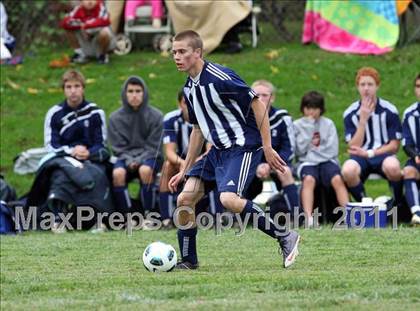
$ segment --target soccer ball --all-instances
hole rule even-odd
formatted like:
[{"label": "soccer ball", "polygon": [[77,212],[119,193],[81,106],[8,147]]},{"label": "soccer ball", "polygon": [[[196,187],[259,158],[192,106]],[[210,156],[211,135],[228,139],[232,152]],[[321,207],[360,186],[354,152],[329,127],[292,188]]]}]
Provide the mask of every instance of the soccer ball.
[{"label": "soccer ball", "polygon": [[146,269],[151,272],[168,272],[172,270],[175,266],[177,262],[177,255],[175,249],[171,245],[157,241],[159,242],[154,242],[148,245],[144,251],[143,256],[143,263]]}]

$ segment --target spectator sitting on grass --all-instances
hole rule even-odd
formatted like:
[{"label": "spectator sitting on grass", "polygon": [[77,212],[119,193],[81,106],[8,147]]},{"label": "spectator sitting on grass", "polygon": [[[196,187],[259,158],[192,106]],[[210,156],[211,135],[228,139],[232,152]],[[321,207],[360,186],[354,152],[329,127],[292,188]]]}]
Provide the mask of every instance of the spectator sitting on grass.
[{"label": "spectator sitting on grass", "polygon": [[320,184],[325,187],[333,187],[337,197],[338,203],[343,207],[347,205],[348,201],[348,193],[340,173],[339,163],[337,158],[339,149],[338,137],[336,128],[332,120],[322,116],[325,111],[324,98],[321,94],[315,91],[311,91],[304,95],[301,101],[301,110],[303,117],[293,122],[296,140],[296,157],[298,158],[297,171],[298,177],[302,180],[301,199],[301,203],[309,226],[313,227],[313,215],[314,193],[316,185]]},{"label": "spectator sitting on grass", "polygon": [[96,58],[99,64],[105,64],[109,62],[108,52],[113,49],[114,41],[114,37],[110,25],[110,18],[105,6],[101,0],[82,0],[80,5],[77,6],[61,21],[60,26],[65,29],[71,46],[76,50],[70,61],[76,63],[86,63],[89,57]]}]

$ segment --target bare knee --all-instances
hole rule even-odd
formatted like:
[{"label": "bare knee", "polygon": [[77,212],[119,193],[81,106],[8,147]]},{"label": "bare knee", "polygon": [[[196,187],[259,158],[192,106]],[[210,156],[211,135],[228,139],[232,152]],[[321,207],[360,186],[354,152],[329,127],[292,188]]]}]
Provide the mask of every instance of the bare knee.
[{"label": "bare knee", "polygon": [[177,206],[180,207],[189,207],[194,208],[195,204],[196,204],[196,200],[195,196],[191,193],[186,192],[182,191],[178,196],[177,201]]},{"label": "bare knee", "polygon": [[125,186],[126,182],[126,170],[123,168],[117,168],[113,170],[113,186],[120,187]]},{"label": "bare knee", "polygon": [[139,173],[140,179],[143,184],[150,184],[152,183],[154,179],[153,172],[152,168],[146,165],[141,165],[139,168]]},{"label": "bare knee", "polygon": [[400,164],[399,160],[395,157],[390,156],[390,157],[385,158],[385,159],[382,164],[382,169],[384,172],[387,178],[388,179],[392,181],[397,181],[401,180],[402,174],[401,176],[401,171]]},{"label": "bare knee", "polygon": [[345,182],[350,186],[354,186],[359,182],[361,169],[359,164],[355,161],[350,159],[346,161],[343,165],[342,170],[342,176]]},{"label": "bare knee", "polygon": [[342,178],[340,175],[335,175],[331,180],[331,185],[335,188],[343,187],[345,186]]},{"label": "bare knee", "polygon": [[283,187],[294,183],[295,181],[293,177],[291,169],[289,167],[285,167],[285,172],[283,173],[277,172],[277,176],[281,183]]},{"label": "bare knee", "polygon": [[224,192],[220,193],[220,201],[225,208],[235,213],[238,213],[242,211],[245,204],[245,200],[239,197],[236,193],[230,192]]},{"label": "bare knee", "polygon": [[302,187],[303,187],[307,189],[315,189],[316,184],[316,180],[313,176],[309,175],[305,175],[302,181]]},{"label": "bare knee", "polygon": [[108,28],[102,28],[99,33],[98,35],[98,39],[102,41],[110,40],[111,36],[110,32]]},{"label": "bare knee", "polygon": [[418,173],[417,169],[411,166],[406,166],[403,171],[404,177],[404,179],[417,179],[418,177]]}]

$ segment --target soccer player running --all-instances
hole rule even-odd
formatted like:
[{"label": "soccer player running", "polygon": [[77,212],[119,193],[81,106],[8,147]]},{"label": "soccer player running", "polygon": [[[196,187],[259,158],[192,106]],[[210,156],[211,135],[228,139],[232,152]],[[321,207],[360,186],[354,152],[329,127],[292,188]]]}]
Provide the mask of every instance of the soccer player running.
[{"label": "soccer player running", "polygon": [[[178,240],[182,258],[176,267],[180,269],[198,269],[198,261],[196,249],[196,240],[197,230],[194,212],[195,205],[205,192],[216,186],[220,193],[220,200],[224,207],[233,212],[252,219],[256,216],[259,229],[278,241],[283,257],[283,265],[287,268],[293,264],[298,253],[298,245],[300,238],[297,232],[277,228],[258,206],[241,197],[252,180],[263,153],[267,162],[274,169],[284,173],[286,164],[272,147],[269,124],[266,107],[261,103],[253,90],[231,69],[205,61],[202,56],[203,44],[199,35],[190,29],[179,33],[174,37],[172,50],[174,60],[179,71],[187,72],[189,76],[184,87],[184,95],[188,104],[189,118],[193,126],[187,156],[179,172],[169,180],[169,187],[172,192],[176,191],[179,184],[187,177],[186,182],[177,202],[178,212]],[[209,153],[196,163],[195,162],[206,138],[213,146]]]},{"label": "soccer player running", "polygon": [[420,74],[418,74],[415,80],[415,93],[418,101],[406,109],[404,113],[402,129],[403,137],[402,144],[405,151],[409,158],[404,168],[404,175],[405,197],[408,205],[413,215],[411,221],[412,225],[420,226],[420,195],[418,185],[420,182]]}]

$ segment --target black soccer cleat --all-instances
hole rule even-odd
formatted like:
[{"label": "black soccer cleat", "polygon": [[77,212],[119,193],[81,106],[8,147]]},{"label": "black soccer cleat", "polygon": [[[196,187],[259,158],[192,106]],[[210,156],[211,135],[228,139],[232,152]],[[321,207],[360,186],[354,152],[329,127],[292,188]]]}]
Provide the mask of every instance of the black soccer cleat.
[{"label": "black soccer cleat", "polygon": [[187,261],[180,261],[176,263],[175,269],[184,270],[194,270],[199,268],[199,264],[198,263],[194,264]]}]

